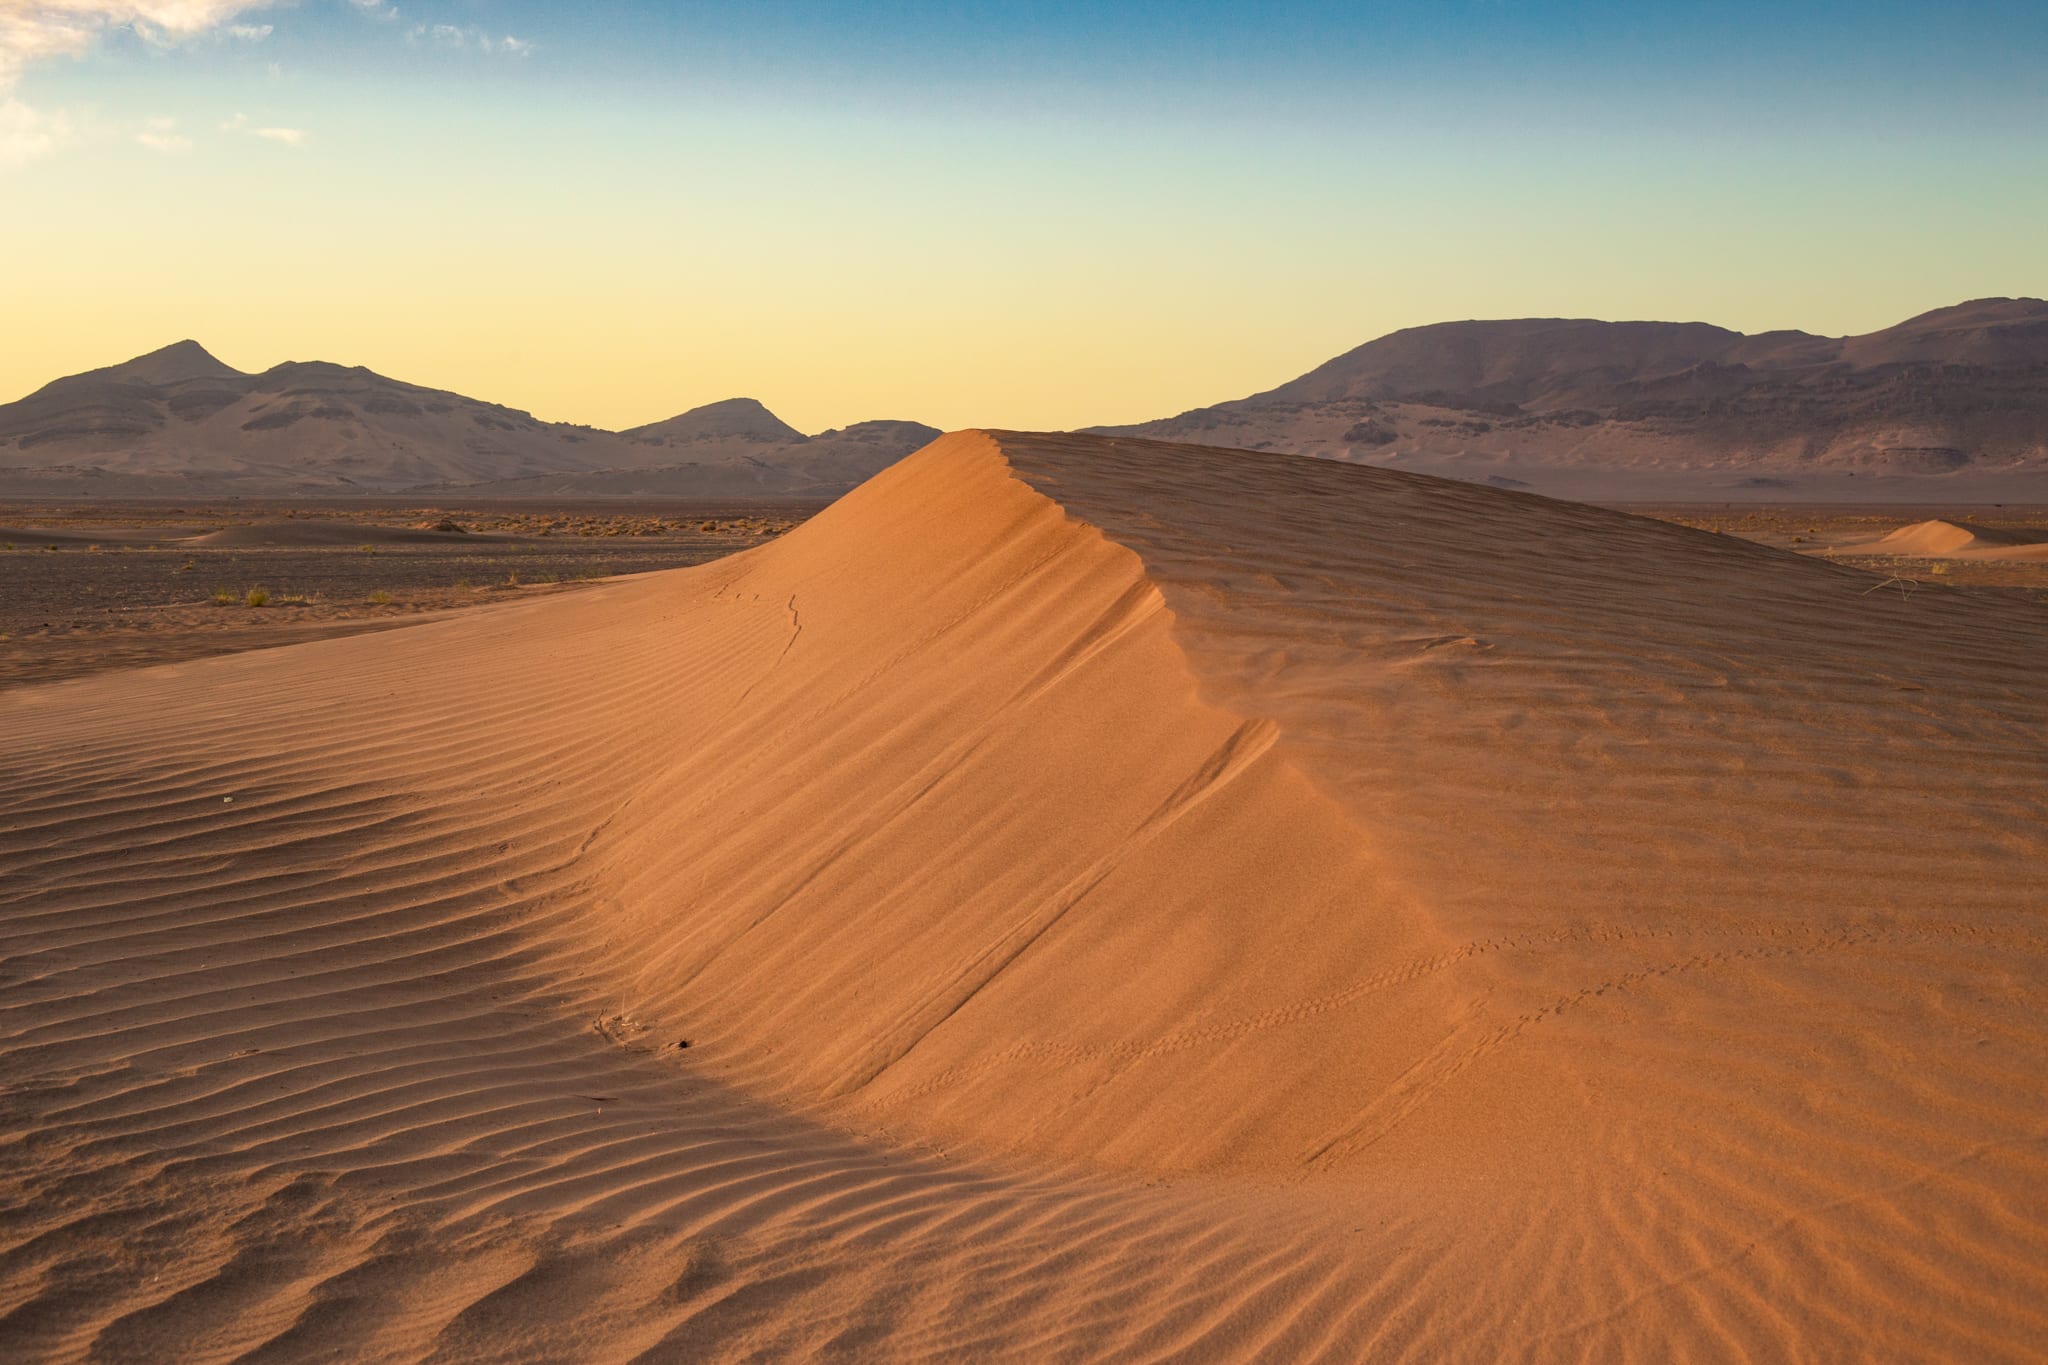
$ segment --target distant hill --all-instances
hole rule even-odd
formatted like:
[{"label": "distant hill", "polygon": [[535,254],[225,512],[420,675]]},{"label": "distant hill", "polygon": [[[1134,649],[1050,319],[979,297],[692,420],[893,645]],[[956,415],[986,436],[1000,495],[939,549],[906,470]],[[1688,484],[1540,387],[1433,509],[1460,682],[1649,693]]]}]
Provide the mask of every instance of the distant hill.
[{"label": "distant hill", "polygon": [[[1793,330],[1750,335],[1702,323],[1538,319],[1451,322],[1393,332],[1265,392],[1151,422],[1090,430],[1204,444],[1302,453],[1590,499],[1820,499],[1866,501],[2048,501],[2048,301],[1984,299],[1933,311],[1868,335],[1832,339]],[[836,496],[938,436],[916,422],[875,421],[806,436],[751,398],[732,398],[619,433],[537,420],[529,413],[335,364],[289,363],[252,375],[228,367],[190,340],[124,363],[59,380],[0,410],[0,495],[81,497],[430,492],[494,496]]]},{"label": "distant hill", "polygon": [[1988,298],[1931,312],[1867,336],[1829,338],[1793,331],[1748,335],[1705,324],[1544,319],[1454,322],[1402,330],[1356,348],[1273,390],[1157,421],[1092,431],[1295,452],[1430,472],[1578,497],[1684,496],[1896,498],[2048,498],[2048,301]]},{"label": "distant hill", "polygon": [[908,422],[869,422],[811,437],[797,432],[752,399],[728,399],[625,434],[538,420],[523,411],[390,379],[363,368],[320,363],[285,363],[256,375],[234,370],[189,339],[125,363],[57,380],[0,410],[0,493],[15,495],[123,496],[291,493],[336,495],[458,488],[513,497],[523,490],[684,495],[833,496],[937,436],[937,430]]},{"label": "distant hill", "polygon": [[[569,470],[469,484],[460,490],[475,495],[512,497],[565,495],[614,496],[777,496],[830,498],[846,491],[943,434],[939,429],[907,421],[870,421],[806,437],[792,431],[792,440],[709,434],[699,437],[647,441],[630,431],[623,435],[635,444],[649,447],[662,462],[584,471]],[[693,415],[687,413],[671,421],[682,422]],[[759,413],[775,421],[764,407]]]},{"label": "distant hill", "polygon": [[779,419],[763,405],[752,398],[735,398],[701,406],[666,420],[626,430],[621,434],[636,443],[667,446],[692,446],[733,441],[755,444],[795,444],[806,440],[803,434]]}]

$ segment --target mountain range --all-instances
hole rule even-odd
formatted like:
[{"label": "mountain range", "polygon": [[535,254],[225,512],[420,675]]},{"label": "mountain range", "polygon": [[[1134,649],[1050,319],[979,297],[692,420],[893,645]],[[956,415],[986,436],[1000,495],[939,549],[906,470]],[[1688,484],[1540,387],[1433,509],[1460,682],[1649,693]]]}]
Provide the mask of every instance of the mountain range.
[{"label": "mountain range", "polygon": [[1791,330],[1748,335],[1707,324],[1546,319],[1452,322],[1398,331],[1352,350],[1275,389],[1157,421],[1091,429],[1098,432],[1315,455],[1586,498],[1692,496],[1912,499],[2048,497],[2048,301],[2000,298],[1942,308],[1871,334],[1834,339]]},{"label": "mountain range", "polygon": [[[1934,310],[1878,332],[1836,339],[1790,330],[1749,335],[1708,324],[1547,319],[1448,322],[1389,333],[1264,393],[1141,424],[1090,428],[1095,433],[1307,454],[1589,499],[1834,499],[1854,501],[2048,501],[2048,301],[1999,298]],[[806,436],[751,399],[734,398],[621,432],[537,420],[528,413],[330,363],[289,363],[248,375],[187,340],[119,365],[57,380],[0,410],[0,495],[455,492],[487,496],[836,496],[936,437],[937,429],[909,421],[873,421]]]},{"label": "mountain range", "polygon": [[622,433],[538,420],[527,412],[391,379],[366,369],[325,363],[284,363],[255,375],[234,370],[189,339],[115,366],[63,378],[0,410],[0,491],[17,495],[356,494],[454,490],[473,495],[566,494],[829,497],[842,492],[940,434],[935,428],[904,421],[865,422],[812,436],[798,432],[753,399],[730,399]]}]

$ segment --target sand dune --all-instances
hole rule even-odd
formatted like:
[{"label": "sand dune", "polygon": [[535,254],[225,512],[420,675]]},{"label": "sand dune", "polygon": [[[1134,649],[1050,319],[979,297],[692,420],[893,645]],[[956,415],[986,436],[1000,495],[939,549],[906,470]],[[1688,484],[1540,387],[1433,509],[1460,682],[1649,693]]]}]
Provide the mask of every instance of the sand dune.
[{"label": "sand dune", "polygon": [[1855,555],[1895,555],[1921,557],[2014,560],[2048,560],[2048,534],[2017,528],[1988,527],[1971,523],[1936,519],[1906,525],[1874,541],[1839,547],[1837,553]]},{"label": "sand dune", "polygon": [[378,635],[0,693],[1,1342],[38,1357],[1318,1359],[2036,1358],[2048,1333],[2047,970],[2038,869],[2048,857],[2048,610],[1951,591],[1872,595],[1867,574],[1660,522],[1377,469],[1129,440],[961,433],[932,444],[774,544],[716,563]]}]

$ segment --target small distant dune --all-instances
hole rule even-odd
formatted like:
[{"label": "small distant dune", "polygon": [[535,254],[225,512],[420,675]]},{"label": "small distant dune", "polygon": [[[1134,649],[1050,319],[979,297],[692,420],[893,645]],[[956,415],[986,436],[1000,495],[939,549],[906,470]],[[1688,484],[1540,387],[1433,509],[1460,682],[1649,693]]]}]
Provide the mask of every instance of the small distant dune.
[{"label": "small distant dune", "polygon": [[189,538],[182,543],[217,548],[313,548],[360,545],[492,543],[515,539],[511,537],[439,529],[380,526],[336,521],[289,519],[228,527],[221,530]]},{"label": "small distant dune", "polygon": [[2048,560],[2048,531],[1984,526],[1972,523],[1934,519],[1906,525],[1877,540],[1841,547],[1837,553],[1996,560]]}]

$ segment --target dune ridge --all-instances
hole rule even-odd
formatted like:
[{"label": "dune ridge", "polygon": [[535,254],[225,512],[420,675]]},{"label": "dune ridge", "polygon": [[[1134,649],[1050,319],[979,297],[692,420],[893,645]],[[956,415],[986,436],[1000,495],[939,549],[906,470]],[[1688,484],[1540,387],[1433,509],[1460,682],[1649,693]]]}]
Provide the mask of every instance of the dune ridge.
[{"label": "dune ridge", "polygon": [[1130,440],[959,432],[890,469],[780,541],[717,563],[383,634],[0,693],[0,1133],[0,1337],[53,1360],[170,1351],[190,1358],[630,1356],[1533,1358],[1807,1353],[2030,1359],[2048,1327],[2041,902],[2029,872],[2048,850],[2041,611],[1957,593],[1871,595],[1868,576],[1679,527],[1391,471]]}]

